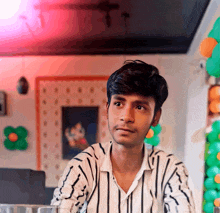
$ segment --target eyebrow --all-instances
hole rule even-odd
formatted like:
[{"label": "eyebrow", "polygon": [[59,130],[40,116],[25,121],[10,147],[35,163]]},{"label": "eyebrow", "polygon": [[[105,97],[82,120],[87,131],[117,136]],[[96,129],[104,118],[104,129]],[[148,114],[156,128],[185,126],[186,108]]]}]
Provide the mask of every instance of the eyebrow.
[{"label": "eyebrow", "polygon": [[[133,102],[136,104],[144,104],[149,106],[149,102],[147,101],[141,100],[137,100]],[[125,101],[127,100],[119,95],[115,95],[114,98],[116,100]]]},{"label": "eyebrow", "polygon": [[114,99],[122,101],[126,101],[126,99],[118,95],[116,95],[112,98]]},{"label": "eyebrow", "polygon": [[138,100],[134,102],[137,104],[140,104],[149,105],[149,102],[147,101],[142,101]]}]

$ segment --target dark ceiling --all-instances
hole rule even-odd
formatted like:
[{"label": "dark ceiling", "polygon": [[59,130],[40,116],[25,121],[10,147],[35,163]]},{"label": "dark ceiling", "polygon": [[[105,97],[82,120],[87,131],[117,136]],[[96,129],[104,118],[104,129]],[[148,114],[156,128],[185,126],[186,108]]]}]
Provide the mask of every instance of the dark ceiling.
[{"label": "dark ceiling", "polygon": [[0,25],[0,56],[28,55],[75,55],[86,54],[90,55],[97,54],[126,54],[171,53],[187,53],[193,38],[210,1],[211,0],[111,0],[76,0],[72,1],[56,0],[49,0],[45,1],[35,0],[27,0],[25,8],[17,17],[16,21],[9,26],[5,25]]}]

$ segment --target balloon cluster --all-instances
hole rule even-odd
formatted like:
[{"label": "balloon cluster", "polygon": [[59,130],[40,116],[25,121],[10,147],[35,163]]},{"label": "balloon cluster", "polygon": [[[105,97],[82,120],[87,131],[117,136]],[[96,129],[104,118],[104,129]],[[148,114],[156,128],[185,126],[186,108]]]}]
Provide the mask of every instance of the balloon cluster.
[{"label": "balloon cluster", "polygon": [[205,213],[213,213],[213,210],[215,206],[220,208],[220,120],[216,120],[218,121],[213,122],[211,128],[212,126],[212,131],[207,134],[207,138],[205,152],[205,173],[204,190],[205,190],[204,194],[204,198],[203,209]]},{"label": "balloon cluster", "polygon": [[162,129],[160,124],[158,124],[158,125],[154,127],[152,125],[146,136],[144,140],[144,142],[153,146],[155,146],[159,145],[160,141],[160,140],[159,136],[158,136]]},{"label": "balloon cluster", "polygon": [[208,35],[208,37],[203,40],[200,45],[200,51],[201,55],[208,58],[206,62],[206,69],[209,75],[213,76],[217,78],[220,77],[220,16],[215,22],[213,26],[213,28]]},{"label": "balloon cluster", "polygon": [[4,143],[5,148],[9,149],[10,150],[26,150],[28,146],[27,139],[28,132],[24,127],[20,126],[16,128],[10,127],[12,126],[7,126],[4,130],[4,134],[5,138]]}]

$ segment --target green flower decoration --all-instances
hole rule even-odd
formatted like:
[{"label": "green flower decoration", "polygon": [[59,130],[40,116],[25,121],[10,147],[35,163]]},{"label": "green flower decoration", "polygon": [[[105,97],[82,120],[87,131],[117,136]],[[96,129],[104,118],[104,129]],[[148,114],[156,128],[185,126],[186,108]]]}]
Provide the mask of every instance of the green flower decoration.
[{"label": "green flower decoration", "polygon": [[10,126],[9,126],[4,129],[4,134],[5,138],[4,143],[5,148],[9,149],[10,150],[26,150],[28,146],[27,140],[26,140],[28,133],[28,132],[24,127],[20,126],[19,126],[16,128],[14,128]]},{"label": "green flower decoration", "polygon": [[160,139],[158,135],[159,135],[162,129],[160,124],[158,124],[158,125],[154,127],[152,126],[150,129],[148,134],[149,134],[144,140],[144,142],[153,146],[155,146],[159,145],[160,141]]}]

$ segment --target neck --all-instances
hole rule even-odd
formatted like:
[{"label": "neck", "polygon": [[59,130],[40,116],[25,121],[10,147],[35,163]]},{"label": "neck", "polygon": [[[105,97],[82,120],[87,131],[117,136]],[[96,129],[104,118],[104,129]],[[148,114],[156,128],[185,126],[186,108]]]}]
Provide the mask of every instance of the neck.
[{"label": "neck", "polygon": [[136,146],[129,147],[123,146],[125,145],[118,144],[115,142],[113,142],[112,146],[111,159],[113,171],[114,174],[114,172],[127,173],[133,173],[139,171],[143,161],[144,153],[143,144],[140,144]]}]

